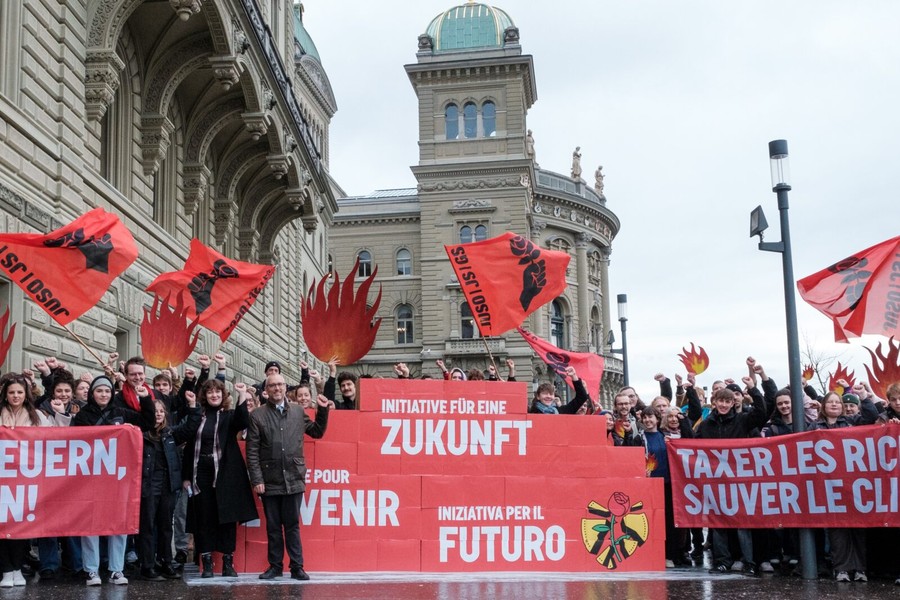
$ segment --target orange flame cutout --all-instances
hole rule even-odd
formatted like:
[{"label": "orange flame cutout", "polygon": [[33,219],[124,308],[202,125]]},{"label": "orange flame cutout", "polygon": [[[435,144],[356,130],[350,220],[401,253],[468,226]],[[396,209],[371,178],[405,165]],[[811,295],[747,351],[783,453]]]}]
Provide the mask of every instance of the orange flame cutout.
[{"label": "orange flame cutout", "polygon": [[[854,373],[843,366],[838,361],[836,369],[829,379],[829,390],[837,393],[841,395],[851,390],[855,382],[855,378]],[[843,379],[848,383],[848,389],[845,390],[842,386],[838,385],[837,381]]]},{"label": "orange flame cutout", "polygon": [[326,295],[325,286],[327,275],[317,286],[315,280],[311,285],[306,299],[301,301],[301,316],[304,338],[309,351],[320,360],[327,362],[333,357],[337,358],[338,364],[347,365],[355,363],[371,349],[382,318],[374,319],[380,304],[382,292],[380,288],[376,299],[369,309],[366,305],[368,292],[377,274],[377,265],[371,275],[361,283],[355,297],[353,281],[359,265],[358,258],[353,269],[342,283],[336,270],[333,274],[334,282]]},{"label": "orange flame cutout", "polygon": [[8,306],[6,311],[0,319],[0,335],[5,337],[0,338],[0,366],[5,362],[15,334],[16,323],[13,323],[9,330],[8,335],[3,336],[10,319],[10,310]]},{"label": "orange flame cutout", "polygon": [[646,468],[647,476],[650,476],[653,471],[658,467],[658,463],[656,458],[654,454],[651,453],[646,456]]},{"label": "orange flame cutout", "polygon": [[870,349],[866,348],[872,358],[872,370],[866,364],[866,368],[871,388],[877,398],[887,398],[887,388],[894,383],[900,383],[900,342],[895,343],[894,336],[888,340],[888,351],[886,355],[882,351],[882,345],[880,341],[875,352]]},{"label": "orange flame cutout", "polygon": [[696,375],[703,373],[709,367],[709,358],[704,348],[697,346],[697,350],[692,341],[690,353],[687,348],[683,348],[683,354],[677,355],[689,373]]},{"label": "orange flame cutout", "polygon": [[812,365],[805,365],[802,374],[802,378],[806,381],[810,381],[814,375],[814,370]]},{"label": "orange flame cutout", "polygon": [[155,295],[151,309],[144,308],[144,316],[140,327],[143,356],[148,364],[159,369],[183,364],[193,351],[197,343],[199,334],[196,330],[198,325],[197,319],[187,324],[187,313],[183,300],[183,295],[179,294],[177,304],[172,308],[168,297],[164,300]]}]

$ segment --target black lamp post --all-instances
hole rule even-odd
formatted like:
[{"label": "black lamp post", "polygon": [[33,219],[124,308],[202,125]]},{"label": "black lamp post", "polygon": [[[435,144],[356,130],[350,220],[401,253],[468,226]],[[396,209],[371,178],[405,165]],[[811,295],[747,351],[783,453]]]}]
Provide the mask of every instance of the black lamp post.
[{"label": "black lamp post", "polygon": [[627,312],[627,294],[617,294],[617,300],[618,318],[621,327],[622,341],[622,348],[617,350],[612,348],[615,338],[611,329],[608,334],[607,342],[610,347],[609,352],[613,354],[622,354],[623,366],[624,385],[629,386],[627,354],[627,341],[626,334]]},{"label": "black lamp post", "polygon": [[[789,369],[789,379],[791,391],[793,432],[801,432],[805,430],[805,421],[797,316],[788,211],[789,207],[788,193],[791,189],[788,156],[787,140],[776,140],[769,143],[769,149],[772,189],[776,193],[780,216],[781,242],[763,242],[763,233],[768,226],[762,207],[759,206],[751,212],[751,237],[758,235],[760,239],[758,247],[761,251],[777,252],[782,254]],[[802,577],[806,579],[817,579],[817,573],[814,538],[811,529],[800,529],[800,536]]]}]

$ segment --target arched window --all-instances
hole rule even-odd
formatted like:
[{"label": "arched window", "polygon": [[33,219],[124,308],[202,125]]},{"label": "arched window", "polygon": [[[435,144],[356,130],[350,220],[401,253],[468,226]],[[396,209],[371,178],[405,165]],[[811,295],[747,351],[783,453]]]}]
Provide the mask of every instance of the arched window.
[{"label": "arched window", "polygon": [[477,135],[477,108],[475,104],[471,102],[467,102],[463,107],[464,134],[466,138],[475,138]]},{"label": "arched window", "polygon": [[357,277],[367,277],[371,275],[372,271],[372,257],[370,251],[362,250],[357,255],[359,262]]},{"label": "arched window", "polygon": [[487,229],[485,225],[476,225],[474,232],[474,241],[484,241],[487,237]]},{"label": "arched window", "polygon": [[469,303],[463,303],[460,308],[460,328],[461,338],[466,339],[471,339],[476,337],[475,332],[476,332],[476,328],[472,312],[468,304]]},{"label": "arched window", "polygon": [[409,250],[402,247],[397,253],[396,258],[396,275],[412,275],[412,265],[411,254]]},{"label": "arched window", "polygon": [[565,330],[565,320],[562,305],[558,300],[554,300],[551,305],[551,342],[560,349],[567,349]]},{"label": "arched window", "polygon": [[445,109],[445,136],[447,140],[457,139],[459,135],[459,111],[456,104],[449,104]]},{"label": "arched window", "polygon": [[473,234],[472,229],[469,225],[465,225],[460,228],[459,237],[460,243],[468,243],[473,241]]},{"label": "arched window", "polygon": [[496,109],[495,104],[491,101],[485,101],[482,106],[482,117],[484,136],[487,137],[492,137],[496,135]]},{"label": "arched window", "polygon": [[396,309],[395,314],[397,337],[397,344],[410,344],[414,343],[414,337],[413,310],[411,306],[407,304],[402,304]]}]

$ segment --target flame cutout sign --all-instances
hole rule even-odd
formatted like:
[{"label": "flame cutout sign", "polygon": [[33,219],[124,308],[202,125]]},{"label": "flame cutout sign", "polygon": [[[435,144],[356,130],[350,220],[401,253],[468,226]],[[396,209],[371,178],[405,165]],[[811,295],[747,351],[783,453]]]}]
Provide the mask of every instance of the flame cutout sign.
[{"label": "flame cutout sign", "polygon": [[[834,372],[830,377],[828,389],[842,395],[850,391],[855,383],[855,378],[854,373],[838,362]],[[848,387],[846,390],[836,382],[842,379],[848,383]]]},{"label": "flame cutout sign", "polygon": [[376,300],[369,309],[366,304],[368,292],[377,274],[377,265],[371,275],[364,280],[354,296],[354,276],[358,271],[359,259],[342,284],[337,272],[333,272],[334,282],[329,291],[325,291],[326,276],[316,285],[315,279],[309,289],[307,298],[301,301],[301,317],[304,337],[308,350],[320,360],[326,362],[336,357],[339,365],[347,365],[355,363],[369,351],[373,344],[382,318],[375,318],[380,303],[382,292],[380,287]]},{"label": "flame cutout sign", "polygon": [[588,512],[600,518],[585,518],[581,520],[582,540],[588,552],[597,556],[597,563],[612,571],[645,543],[649,536],[649,523],[646,514],[642,512],[643,502],[631,503],[630,498],[622,492],[614,492],[608,502],[608,507],[591,500],[588,506]]},{"label": "flame cutout sign", "polygon": [[883,354],[881,341],[874,352],[870,349],[866,348],[872,358],[872,369],[866,364],[866,369],[869,379],[869,383],[875,396],[879,398],[887,398],[887,388],[894,383],[900,383],[900,341],[896,342],[892,336],[888,341],[888,354]]},{"label": "flame cutout sign", "polygon": [[196,346],[199,334],[197,330],[199,317],[187,324],[187,309],[184,304],[183,294],[179,294],[177,302],[172,308],[168,296],[163,300],[156,294],[151,309],[144,307],[144,315],[140,328],[143,355],[147,363],[155,368],[161,369],[170,366],[177,366],[185,362]]},{"label": "flame cutout sign", "polygon": [[13,323],[9,330],[9,334],[5,334],[8,323],[9,325],[10,311],[9,307],[7,307],[6,311],[0,318],[0,366],[5,362],[15,334],[16,323]]},{"label": "flame cutout sign", "polygon": [[683,353],[678,355],[682,363],[689,373],[696,375],[703,373],[709,367],[709,358],[704,348],[697,346],[695,351],[695,346],[692,341],[690,353],[686,347],[682,349]]},{"label": "flame cutout sign", "polygon": [[806,381],[810,381],[814,375],[815,371],[812,365],[805,365],[802,374],[802,378]]}]

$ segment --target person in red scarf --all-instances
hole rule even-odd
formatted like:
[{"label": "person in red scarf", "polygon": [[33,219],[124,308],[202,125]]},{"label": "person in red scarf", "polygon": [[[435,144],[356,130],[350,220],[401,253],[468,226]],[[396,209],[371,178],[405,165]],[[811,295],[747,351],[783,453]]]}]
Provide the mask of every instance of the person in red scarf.
[{"label": "person in red scarf", "polygon": [[140,412],[140,398],[149,394],[154,400],[163,400],[159,393],[145,382],[145,360],[140,357],[132,357],[124,364],[124,374],[125,380],[113,400],[114,405]]}]

